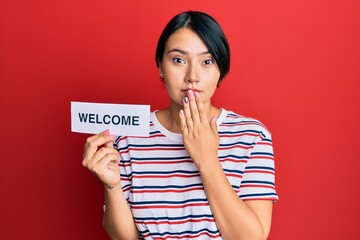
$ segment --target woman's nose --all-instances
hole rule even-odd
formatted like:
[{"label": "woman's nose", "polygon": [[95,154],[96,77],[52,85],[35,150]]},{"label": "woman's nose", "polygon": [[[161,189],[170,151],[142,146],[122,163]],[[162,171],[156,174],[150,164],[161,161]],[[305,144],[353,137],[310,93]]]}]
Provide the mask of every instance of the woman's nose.
[{"label": "woman's nose", "polygon": [[191,83],[195,82],[199,82],[200,78],[199,77],[199,72],[197,68],[196,67],[196,66],[189,65],[188,68],[186,78],[185,77],[186,82],[191,82]]}]

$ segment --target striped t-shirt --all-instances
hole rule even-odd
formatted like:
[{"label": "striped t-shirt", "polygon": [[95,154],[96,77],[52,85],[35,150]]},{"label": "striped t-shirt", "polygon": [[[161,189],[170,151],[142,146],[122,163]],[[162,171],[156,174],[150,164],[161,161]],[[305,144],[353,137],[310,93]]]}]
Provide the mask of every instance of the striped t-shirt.
[{"label": "striped t-shirt", "polygon": [[[120,169],[122,189],[131,208],[136,225],[141,235],[141,239],[222,239],[209,206],[198,169],[192,161],[184,147],[182,139],[182,135],[170,132],[159,123],[153,111],[150,118],[150,132],[149,137],[119,137],[115,140],[115,144],[120,154]],[[222,109],[217,121],[220,140],[218,155],[219,160],[231,186],[239,197],[243,200],[263,199],[274,200],[278,199],[275,189],[275,177],[274,160],[271,136],[268,130],[257,120],[239,115],[233,112]]]}]

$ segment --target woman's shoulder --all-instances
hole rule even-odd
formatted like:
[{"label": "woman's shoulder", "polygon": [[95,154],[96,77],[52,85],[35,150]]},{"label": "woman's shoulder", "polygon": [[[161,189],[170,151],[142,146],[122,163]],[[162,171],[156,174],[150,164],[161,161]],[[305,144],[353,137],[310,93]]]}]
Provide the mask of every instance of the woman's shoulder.
[{"label": "woman's shoulder", "polygon": [[250,131],[255,132],[260,134],[264,137],[269,137],[272,135],[271,134],[267,127],[259,120],[255,118],[243,115],[230,110],[225,110],[226,112],[226,116],[222,121],[219,126],[219,131],[225,131],[223,130],[234,131]]},{"label": "woman's shoulder", "polygon": [[159,124],[156,116],[155,113],[159,111],[156,110],[151,112],[150,111],[150,116],[148,126],[148,135],[140,136],[130,136],[132,135],[126,136],[127,135],[118,136],[115,140],[113,144],[119,148],[128,148],[130,144],[131,146],[135,146],[149,145],[149,143],[156,144],[156,143],[164,141],[164,135],[160,128],[160,124]]}]

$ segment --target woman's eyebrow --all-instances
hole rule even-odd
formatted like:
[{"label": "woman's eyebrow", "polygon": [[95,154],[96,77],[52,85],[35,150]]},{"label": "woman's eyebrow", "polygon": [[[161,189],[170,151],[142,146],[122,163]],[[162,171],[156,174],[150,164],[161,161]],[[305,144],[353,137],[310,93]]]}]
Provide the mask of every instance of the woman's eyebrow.
[{"label": "woman's eyebrow", "polygon": [[177,48],[172,48],[174,49],[169,49],[171,50],[167,51],[167,55],[168,54],[172,52],[176,52],[186,55],[189,53],[185,51]]},{"label": "woman's eyebrow", "polygon": [[[188,52],[178,48],[172,48],[174,49],[169,49],[171,50],[167,51],[167,55],[168,54],[172,52],[176,52],[186,55],[188,55]],[[196,55],[206,55],[211,53],[209,51],[205,51],[203,52],[202,52]]]}]

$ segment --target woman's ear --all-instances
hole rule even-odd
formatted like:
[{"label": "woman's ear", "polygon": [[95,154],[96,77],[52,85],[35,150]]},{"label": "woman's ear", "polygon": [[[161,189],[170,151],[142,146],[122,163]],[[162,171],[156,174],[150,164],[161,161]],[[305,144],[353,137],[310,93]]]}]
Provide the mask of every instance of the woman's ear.
[{"label": "woman's ear", "polygon": [[159,69],[158,67],[159,71],[160,78],[163,82],[164,79],[164,76],[162,70],[161,61],[158,62]]}]

